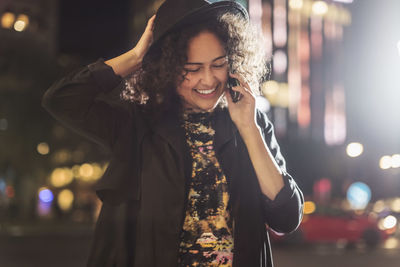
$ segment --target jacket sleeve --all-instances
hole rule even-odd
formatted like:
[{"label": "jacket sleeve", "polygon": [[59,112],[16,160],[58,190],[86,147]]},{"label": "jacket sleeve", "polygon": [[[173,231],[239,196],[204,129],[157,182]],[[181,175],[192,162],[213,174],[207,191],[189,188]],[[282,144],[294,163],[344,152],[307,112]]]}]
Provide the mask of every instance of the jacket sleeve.
[{"label": "jacket sleeve", "polygon": [[298,186],[290,174],[287,173],[285,160],[282,155],[274,133],[274,127],[265,114],[259,113],[257,119],[265,141],[276,161],[282,171],[282,175],[284,180],[284,186],[273,201],[263,194],[261,198],[265,221],[269,228],[276,232],[283,233],[290,233],[297,229],[302,219],[304,198],[302,193]]},{"label": "jacket sleeve", "polygon": [[120,93],[123,87],[122,77],[116,75],[111,67],[105,64],[103,59],[100,59],[95,62],[73,72],[61,79],[55,82],[45,93],[42,100],[42,105],[51,115],[71,129],[101,145],[111,151],[115,142],[118,129],[125,123],[131,113],[127,103],[120,100]]}]

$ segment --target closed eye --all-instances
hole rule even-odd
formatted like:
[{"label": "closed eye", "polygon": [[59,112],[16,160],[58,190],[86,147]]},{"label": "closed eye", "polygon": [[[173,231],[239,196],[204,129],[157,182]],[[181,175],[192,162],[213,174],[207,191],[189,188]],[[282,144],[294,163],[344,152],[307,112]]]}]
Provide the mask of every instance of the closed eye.
[{"label": "closed eye", "polygon": [[201,69],[200,68],[194,69],[185,69],[187,68],[183,69],[188,72],[197,72]]},{"label": "closed eye", "polygon": [[214,68],[221,68],[225,66],[227,64],[225,63],[218,65],[213,65]]}]

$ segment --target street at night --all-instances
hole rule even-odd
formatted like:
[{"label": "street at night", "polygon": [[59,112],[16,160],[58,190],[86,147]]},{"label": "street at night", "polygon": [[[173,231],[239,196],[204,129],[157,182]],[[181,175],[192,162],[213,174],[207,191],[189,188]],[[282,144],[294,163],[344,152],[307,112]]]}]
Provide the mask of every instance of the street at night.
[{"label": "street at night", "polygon": [[[400,0],[394,0],[196,0],[0,0],[0,267],[89,267],[222,266],[254,267],[400,267]],[[267,253],[270,240],[272,257]],[[92,250],[92,239],[98,240]]]},{"label": "street at night", "polygon": [[[74,229],[56,234],[31,233],[28,235],[13,236],[9,234],[4,234],[0,235],[0,266],[9,267],[79,267],[84,267],[89,250],[92,235],[88,229],[78,229]],[[284,267],[335,267],[339,266],[344,267],[372,267],[376,266],[389,267],[397,267],[400,260],[400,249],[386,249],[381,247],[373,250],[369,250],[358,248],[347,249],[338,247],[332,244],[307,245],[296,246],[278,245],[274,244],[273,251],[275,266]]]}]

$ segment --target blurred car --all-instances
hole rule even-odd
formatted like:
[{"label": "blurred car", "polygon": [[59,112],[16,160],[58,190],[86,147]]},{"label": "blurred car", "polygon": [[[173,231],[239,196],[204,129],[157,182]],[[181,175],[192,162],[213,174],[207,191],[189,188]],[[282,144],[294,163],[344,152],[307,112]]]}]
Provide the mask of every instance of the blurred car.
[{"label": "blurred car", "polygon": [[330,209],[329,211],[314,213],[309,215],[305,215],[297,231],[291,234],[283,236],[272,232],[272,239],[279,242],[298,243],[330,242],[334,243],[341,242],[350,246],[360,243],[364,243],[367,247],[372,248],[376,247],[382,241],[388,237],[388,234],[384,231],[378,228],[378,219],[371,216],[364,215],[360,215],[340,210],[334,210]]}]

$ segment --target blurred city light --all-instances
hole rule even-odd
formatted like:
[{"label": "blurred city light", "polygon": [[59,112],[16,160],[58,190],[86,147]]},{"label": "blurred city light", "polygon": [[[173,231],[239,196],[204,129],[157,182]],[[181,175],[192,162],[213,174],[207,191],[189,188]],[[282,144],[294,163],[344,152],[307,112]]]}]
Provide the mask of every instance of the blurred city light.
[{"label": "blurred city light", "polygon": [[53,194],[51,190],[45,187],[43,187],[39,189],[39,194],[38,192],[39,199],[41,202],[48,203],[52,202],[54,197],[53,198]]},{"label": "blurred city light", "polygon": [[278,74],[280,74],[284,73],[287,69],[287,56],[285,52],[281,50],[277,50],[274,54],[273,59],[273,71]]},{"label": "blurred city light", "polygon": [[92,178],[93,180],[97,180],[98,179],[102,176],[104,172],[100,165],[96,163],[95,163],[93,164],[92,165],[93,171]]},{"label": "blurred city light", "polygon": [[37,203],[37,207],[38,215],[44,217],[50,215],[51,211],[51,202],[44,202],[40,201]]},{"label": "blurred city light", "polygon": [[24,31],[29,24],[29,18],[28,16],[24,14],[20,14],[14,24],[14,30],[18,31],[19,32]]},{"label": "blurred city light", "polygon": [[356,210],[360,210],[365,208],[369,202],[371,198],[371,191],[369,187],[369,186],[364,183],[360,182],[356,182],[352,184],[351,184],[347,191],[347,199],[349,203],[351,208]]},{"label": "blurred city light", "polygon": [[53,153],[53,159],[55,163],[64,163],[70,160],[71,160],[72,154],[66,149],[61,149]]},{"label": "blurred city light", "polygon": [[329,178],[323,178],[315,182],[313,187],[314,199],[315,200],[319,202],[325,202],[329,200],[331,195],[332,185],[332,184]]},{"label": "blurred city light", "polygon": [[391,167],[394,168],[399,168],[400,166],[400,154],[394,154],[393,156],[392,154]]},{"label": "blurred city light", "polygon": [[387,216],[381,220],[380,219],[379,225],[378,225],[381,230],[386,230],[394,228],[397,224],[397,220],[394,216],[390,215],[388,216]]},{"label": "blurred city light", "polygon": [[303,0],[290,0],[289,3],[289,7],[292,9],[301,9],[303,6]]},{"label": "blurred city light", "polygon": [[379,213],[383,211],[384,211],[385,207],[385,204],[383,200],[380,200],[376,201],[376,202],[373,207],[373,211],[377,213]]},{"label": "blurred city light", "polygon": [[0,178],[0,194],[3,193],[5,194],[6,186],[7,186],[5,181],[4,180]]},{"label": "blurred city light", "polygon": [[94,170],[91,164],[86,163],[80,166],[79,173],[82,178],[86,181],[90,180],[90,179],[94,172]]},{"label": "blurred city light", "polygon": [[262,85],[262,91],[265,96],[269,96],[277,94],[279,90],[279,85],[276,81],[272,80],[265,82]]},{"label": "blurred city light", "polygon": [[284,47],[287,43],[287,18],[286,1],[278,0],[280,1],[275,1],[273,11],[274,14],[273,19],[273,43],[274,43],[276,47]]},{"label": "blurred city light", "polygon": [[39,143],[37,146],[37,152],[42,155],[46,155],[50,152],[49,145],[45,142],[41,142],[43,143]]},{"label": "blurred city light", "polygon": [[363,152],[363,146],[362,144],[357,142],[349,143],[346,149],[346,152],[349,157],[356,157],[360,156]]},{"label": "blurred city light", "polygon": [[1,119],[0,120],[0,130],[4,130],[3,131],[7,130],[8,126],[8,122],[7,119],[3,118]]},{"label": "blurred city light", "polygon": [[304,204],[304,209],[303,207],[304,213],[305,214],[311,214],[315,212],[316,208],[316,206],[314,202],[310,201],[306,201]]},{"label": "blurred city light", "polygon": [[315,1],[312,5],[312,13],[315,15],[321,16],[325,15],[328,11],[328,4],[323,1]]},{"label": "blurred city light", "polygon": [[22,32],[26,27],[26,25],[24,21],[16,21],[14,24],[14,30],[20,32]]},{"label": "blurred city light", "polygon": [[399,240],[397,238],[393,237],[388,237],[390,238],[386,239],[383,245],[384,248],[387,249],[397,249],[399,246]]},{"label": "blurred city light", "polygon": [[261,89],[263,94],[268,100],[272,106],[275,106],[287,108],[289,105],[289,88],[287,83],[279,83],[273,80],[265,82],[261,85]]},{"label": "blurred city light", "polygon": [[74,199],[74,195],[72,191],[68,189],[63,189],[58,195],[57,200],[58,206],[59,206],[61,210],[66,211],[70,210],[72,207],[72,206]]},{"label": "blurred city light", "polygon": [[392,157],[387,155],[382,157],[381,158],[379,162],[379,165],[381,169],[388,169],[392,167]]},{"label": "blurred city light", "polygon": [[67,185],[71,183],[73,180],[74,174],[73,176],[73,171],[67,168],[56,168],[52,173],[50,179],[50,183],[55,187],[62,187]]},{"label": "blurred city light", "polygon": [[13,198],[15,195],[15,191],[13,186],[7,186],[5,190],[6,196],[9,198]]},{"label": "blurred city light", "polygon": [[2,15],[1,20],[1,26],[8,29],[12,28],[13,25],[15,20],[15,14],[10,12],[6,12]]},{"label": "blurred city light", "polygon": [[390,206],[391,210],[395,212],[400,213],[400,198],[396,198],[395,201],[394,199]]}]

